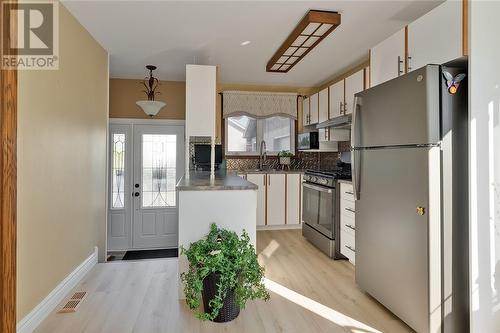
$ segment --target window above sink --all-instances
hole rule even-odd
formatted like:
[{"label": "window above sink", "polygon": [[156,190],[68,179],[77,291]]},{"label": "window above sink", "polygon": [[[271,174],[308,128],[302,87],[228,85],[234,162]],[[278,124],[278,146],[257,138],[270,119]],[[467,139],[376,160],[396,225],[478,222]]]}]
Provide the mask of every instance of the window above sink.
[{"label": "window above sink", "polygon": [[248,116],[234,116],[232,117],[227,117],[225,123],[225,151],[226,155],[259,155],[260,141],[265,140],[268,155],[276,155],[283,150],[295,151],[295,127],[294,120],[290,118],[278,116],[260,119],[255,118]]}]

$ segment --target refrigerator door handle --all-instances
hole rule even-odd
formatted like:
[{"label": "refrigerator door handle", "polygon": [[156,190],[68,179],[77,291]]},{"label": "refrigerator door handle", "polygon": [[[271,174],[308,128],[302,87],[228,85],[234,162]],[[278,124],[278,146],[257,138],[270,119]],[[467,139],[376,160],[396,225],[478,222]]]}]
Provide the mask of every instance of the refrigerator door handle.
[{"label": "refrigerator door handle", "polygon": [[361,151],[354,149],[352,151],[352,158],[351,165],[352,171],[351,169],[352,176],[353,192],[354,200],[359,200],[359,192],[360,194],[359,187],[359,180],[358,173],[359,167],[357,159],[358,155]]},{"label": "refrigerator door handle", "polygon": [[357,144],[356,140],[357,134],[357,119],[358,109],[361,105],[361,98],[355,96],[354,98],[352,120],[351,137],[352,155],[351,167],[352,169],[352,180],[354,192],[354,199],[359,201],[359,185],[358,172],[359,168],[357,160],[357,156],[360,151],[356,150]]}]

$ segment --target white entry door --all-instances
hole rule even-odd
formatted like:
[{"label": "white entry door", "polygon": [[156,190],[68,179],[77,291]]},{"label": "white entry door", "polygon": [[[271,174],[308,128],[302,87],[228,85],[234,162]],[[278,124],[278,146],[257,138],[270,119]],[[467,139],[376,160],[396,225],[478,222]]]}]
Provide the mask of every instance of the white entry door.
[{"label": "white entry door", "polygon": [[118,251],[132,249],[174,248],[178,246],[178,228],[177,199],[175,186],[184,171],[184,127],[175,125],[110,125],[111,162],[110,166],[110,206],[108,228],[108,251]]}]

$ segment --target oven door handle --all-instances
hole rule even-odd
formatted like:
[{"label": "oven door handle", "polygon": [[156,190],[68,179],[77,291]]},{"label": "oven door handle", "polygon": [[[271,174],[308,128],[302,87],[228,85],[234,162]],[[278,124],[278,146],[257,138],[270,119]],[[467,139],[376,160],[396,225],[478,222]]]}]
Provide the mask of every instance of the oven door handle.
[{"label": "oven door handle", "polygon": [[328,193],[332,193],[332,189],[320,186],[314,185],[307,183],[303,183],[303,186],[307,188],[308,188],[322,192]]}]

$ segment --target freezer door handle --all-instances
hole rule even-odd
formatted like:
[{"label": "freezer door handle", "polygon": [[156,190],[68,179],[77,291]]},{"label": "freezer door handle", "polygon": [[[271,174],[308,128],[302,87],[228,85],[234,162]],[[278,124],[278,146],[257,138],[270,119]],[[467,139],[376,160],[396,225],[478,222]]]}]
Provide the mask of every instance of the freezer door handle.
[{"label": "freezer door handle", "polygon": [[354,97],[353,108],[352,116],[351,137],[351,146],[353,147],[357,147],[357,140],[356,142],[358,130],[357,129],[357,117],[359,110],[361,106],[361,98],[357,96]]},{"label": "freezer door handle", "polygon": [[351,165],[352,171],[352,180],[354,192],[354,199],[359,201],[359,180],[358,173],[359,167],[357,158],[360,152],[353,147],[358,147],[357,142],[357,132],[358,134],[357,125],[357,117],[361,107],[362,102],[360,97],[356,96],[354,98],[352,118],[351,139],[351,144],[353,148],[352,151],[352,161]]}]

